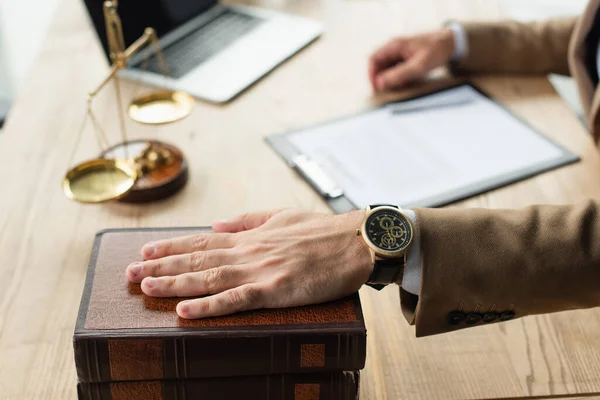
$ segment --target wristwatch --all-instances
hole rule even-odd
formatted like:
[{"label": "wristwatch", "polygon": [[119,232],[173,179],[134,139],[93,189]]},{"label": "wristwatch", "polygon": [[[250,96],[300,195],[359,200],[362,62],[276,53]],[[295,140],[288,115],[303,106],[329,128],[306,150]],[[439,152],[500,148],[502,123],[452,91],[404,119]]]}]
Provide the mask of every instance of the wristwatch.
[{"label": "wristwatch", "polygon": [[383,204],[367,206],[361,229],[356,231],[357,236],[362,236],[363,241],[369,249],[373,266],[373,270],[366,284],[376,289],[380,290],[387,285],[401,279],[409,249],[413,239],[415,230],[411,220],[398,206]]}]

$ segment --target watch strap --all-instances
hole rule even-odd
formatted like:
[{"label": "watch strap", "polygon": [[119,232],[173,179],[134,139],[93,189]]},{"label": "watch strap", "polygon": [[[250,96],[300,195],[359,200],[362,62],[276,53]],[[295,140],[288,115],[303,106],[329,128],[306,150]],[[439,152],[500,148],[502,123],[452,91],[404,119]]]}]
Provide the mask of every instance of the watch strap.
[{"label": "watch strap", "polygon": [[399,209],[399,207],[395,205],[389,204],[375,204],[368,206],[372,209],[379,207],[392,207],[398,209]]},{"label": "watch strap", "polygon": [[405,264],[405,257],[397,259],[381,259],[375,261],[373,270],[366,284],[378,290],[380,290],[387,285],[396,281],[397,279],[403,272]]}]

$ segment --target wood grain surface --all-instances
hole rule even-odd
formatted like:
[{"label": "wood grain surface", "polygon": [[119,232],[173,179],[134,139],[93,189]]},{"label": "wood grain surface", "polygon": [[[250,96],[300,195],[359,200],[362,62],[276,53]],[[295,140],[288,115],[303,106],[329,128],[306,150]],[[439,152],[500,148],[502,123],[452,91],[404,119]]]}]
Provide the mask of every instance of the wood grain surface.
[{"label": "wood grain surface", "polygon": [[[101,81],[108,69],[97,40],[79,0],[64,0],[24,89],[20,92],[0,138],[0,399],[76,399],[76,381],[71,340],[94,233],[103,228],[207,225],[213,220],[247,211],[284,207],[326,210],[325,203],[266,146],[262,137],[352,113],[408,93],[374,97],[365,72],[370,51],[394,35],[437,27],[448,18],[493,19],[502,17],[495,1],[461,0],[285,0],[245,1],[323,20],[326,30],[323,37],[288,61],[228,105],[219,106],[198,102],[191,117],[174,124],[150,128],[127,121],[130,139],[156,138],[182,147],[190,163],[190,181],[181,193],[166,201],[141,205],[124,204],[82,205],[66,200],[59,187],[72,151],[77,148],[76,161],[94,157],[100,151],[89,124],[78,147],[75,140],[85,111],[85,95]],[[600,309],[538,316],[418,340],[400,312],[398,290],[390,286],[379,293],[366,288],[361,292],[368,331],[368,357],[361,384],[362,400],[512,398],[599,398],[600,388]],[[519,207],[534,203],[569,203],[600,197],[600,158],[587,132],[543,77],[476,77],[475,82],[546,134],[583,157],[581,162],[452,206]],[[118,122],[111,87],[106,89],[94,106],[112,142],[118,141]],[[149,92],[147,88],[126,82],[123,86],[126,97]]]}]

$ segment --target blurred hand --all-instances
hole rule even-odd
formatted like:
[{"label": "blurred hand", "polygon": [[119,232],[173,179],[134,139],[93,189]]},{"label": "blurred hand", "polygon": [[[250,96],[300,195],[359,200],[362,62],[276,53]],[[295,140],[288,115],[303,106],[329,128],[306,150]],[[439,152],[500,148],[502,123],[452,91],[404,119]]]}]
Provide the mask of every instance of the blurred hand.
[{"label": "blurred hand", "polygon": [[130,282],[140,282],[144,294],[156,297],[207,296],[180,302],[177,307],[177,315],[187,319],[223,315],[257,308],[282,308],[323,302],[340,298],[356,291],[368,280],[372,267],[369,251],[355,232],[360,226],[365,211],[357,211],[340,215],[333,215],[292,210],[285,210],[241,215],[229,221],[214,223],[214,232],[149,243],[142,248],[141,253],[145,261],[128,265],[126,273]]},{"label": "blurred hand", "polygon": [[423,78],[433,69],[449,62],[454,51],[454,40],[452,30],[448,29],[441,29],[433,32],[412,36],[395,38],[379,49],[369,59],[369,78],[374,91],[386,91],[399,88],[410,82]]}]

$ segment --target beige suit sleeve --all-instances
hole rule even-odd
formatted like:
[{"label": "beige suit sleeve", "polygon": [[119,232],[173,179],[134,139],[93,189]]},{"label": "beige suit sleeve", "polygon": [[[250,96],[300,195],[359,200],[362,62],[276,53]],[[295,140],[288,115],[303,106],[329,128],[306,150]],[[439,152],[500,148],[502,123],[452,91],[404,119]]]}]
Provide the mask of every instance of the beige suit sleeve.
[{"label": "beige suit sleeve", "polygon": [[565,18],[540,22],[522,23],[513,21],[489,23],[463,23],[468,42],[468,55],[460,61],[450,65],[451,71],[456,74],[470,73],[555,73],[569,75],[568,58],[568,52],[569,42],[576,23],[576,18]]},{"label": "beige suit sleeve", "polygon": [[416,336],[426,336],[486,324],[483,320],[469,326],[464,320],[454,326],[448,322],[449,313],[462,307],[465,315],[478,309],[480,316],[492,309],[498,314],[511,309],[517,318],[527,315],[600,306],[600,203],[591,202],[570,206],[534,206],[520,210],[454,209],[415,209],[421,235],[422,279],[421,292],[419,298],[401,290],[402,308],[409,322],[416,325]]}]

